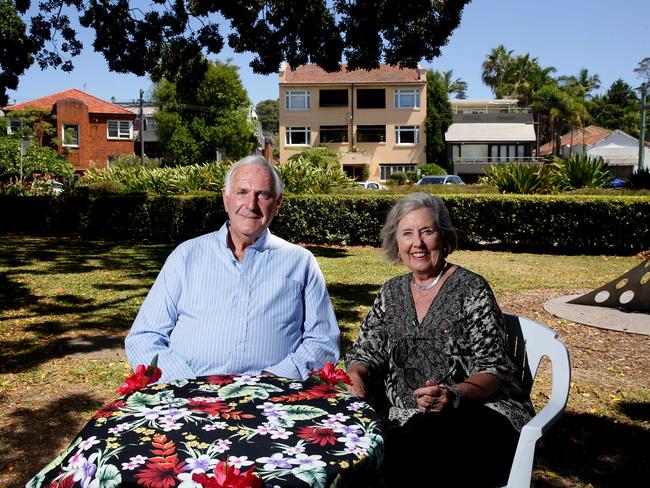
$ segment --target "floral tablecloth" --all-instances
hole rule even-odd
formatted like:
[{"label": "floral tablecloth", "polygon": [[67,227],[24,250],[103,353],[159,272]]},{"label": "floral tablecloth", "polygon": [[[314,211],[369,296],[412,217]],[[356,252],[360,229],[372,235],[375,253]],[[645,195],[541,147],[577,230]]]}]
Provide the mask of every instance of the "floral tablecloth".
[{"label": "floral tablecloth", "polygon": [[26,486],[111,488],[121,486],[141,486],[149,488],[192,488],[202,486],[191,479],[193,473],[210,473],[219,461],[227,461],[229,465],[243,470],[252,467],[267,487],[304,486],[324,487],[360,484],[379,469],[383,454],[383,441],[378,417],[367,404],[338,389],[308,380],[304,382],[275,377],[241,375],[204,377],[151,386],[122,397],[98,411],[66,450],[34,477]]}]

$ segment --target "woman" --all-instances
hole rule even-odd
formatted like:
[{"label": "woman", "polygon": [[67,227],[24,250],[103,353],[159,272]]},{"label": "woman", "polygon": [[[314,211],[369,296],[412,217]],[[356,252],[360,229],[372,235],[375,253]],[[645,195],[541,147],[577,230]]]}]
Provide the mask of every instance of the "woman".
[{"label": "woman", "polygon": [[506,482],[521,427],[530,419],[533,410],[528,396],[514,377],[516,368],[507,355],[504,319],[488,284],[481,276],[445,260],[457,247],[457,236],[442,200],[423,193],[414,193],[400,199],[389,213],[382,234],[384,254],[390,262],[406,264],[410,273],[392,278],[384,284],[361,327],[360,335],[346,357],[347,372],[352,381],[351,392],[365,400],[374,389],[384,392],[389,405],[386,432],[385,477],[388,485],[421,486],[500,486]]}]

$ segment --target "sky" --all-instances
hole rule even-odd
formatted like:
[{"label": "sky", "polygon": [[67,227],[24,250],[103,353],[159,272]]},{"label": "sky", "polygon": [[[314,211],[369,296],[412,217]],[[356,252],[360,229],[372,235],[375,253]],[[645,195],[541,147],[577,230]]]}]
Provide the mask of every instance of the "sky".
[{"label": "sky", "polygon": [[[614,81],[621,78],[633,87],[639,86],[641,81],[633,71],[641,60],[650,56],[650,16],[648,12],[648,0],[533,0],[474,0],[465,7],[460,25],[454,32],[439,57],[430,62],[421,62],[422,67],[443,71],[453,70],[454,78],[459,78],[468,83],[467,97],[471,99],[492,99],[492,92],[481,82],[481,65],[488,53],[501,43],[516,55],[527,53],[537,58],[542,67],[554,66],[557,70],[556,75],[577,75],[581,68],[587,68],[590,74],[599,74],[602,88],[596,93],[605,92]],[[85,46],[83,54],[74,60],[75,69],[71,74],[49,68],[43,72],[36,64],[20,78],[18,89],[8,92],[10,103],[18,103],[72,88],[78,88],[105,100],[130,101],[137,99],[140,88],[149,93],[153,85],[148,78],[110,72],[102,55],[92,51],[92,37],[87,33],[81,36]],[[278,75],[256,75],[248,65],[253,55],[233,53],[227,46],[217,58],[223,61],[232,57],[232,63],[240,67],[240,75],[251,100],[256,104],[262,100],[278,98]]]}]

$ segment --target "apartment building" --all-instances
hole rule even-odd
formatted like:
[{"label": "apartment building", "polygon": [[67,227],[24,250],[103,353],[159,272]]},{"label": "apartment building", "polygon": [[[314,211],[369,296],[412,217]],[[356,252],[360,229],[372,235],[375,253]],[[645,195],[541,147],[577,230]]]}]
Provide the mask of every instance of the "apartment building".
[{"label": "apartment building", "polygon": [[279,91],[280,101],[279,132],[280,162],[285,163],[289,157],[310,147],[325,146],[340,154],[342,169],[351,177],[361,180],[386,180],[393,172],[411,170],[425,162],[426,71],[418,69],[406,69],[385,65],[371,71],[347,71],[344,64],[340,72],[328,73],[314,65],[305,65],[293,70],[284,63],[279,72]]}]

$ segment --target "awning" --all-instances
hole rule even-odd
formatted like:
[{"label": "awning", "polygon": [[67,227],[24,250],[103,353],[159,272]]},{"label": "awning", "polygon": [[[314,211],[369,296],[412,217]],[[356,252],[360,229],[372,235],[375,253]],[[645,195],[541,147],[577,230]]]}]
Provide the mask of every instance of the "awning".
[{"label": "awning", "polygon": [[533,142],[536,140],[533,124],[521,123],[455,123],[450,126],[445,134],[445,140],[448,142]]}]

